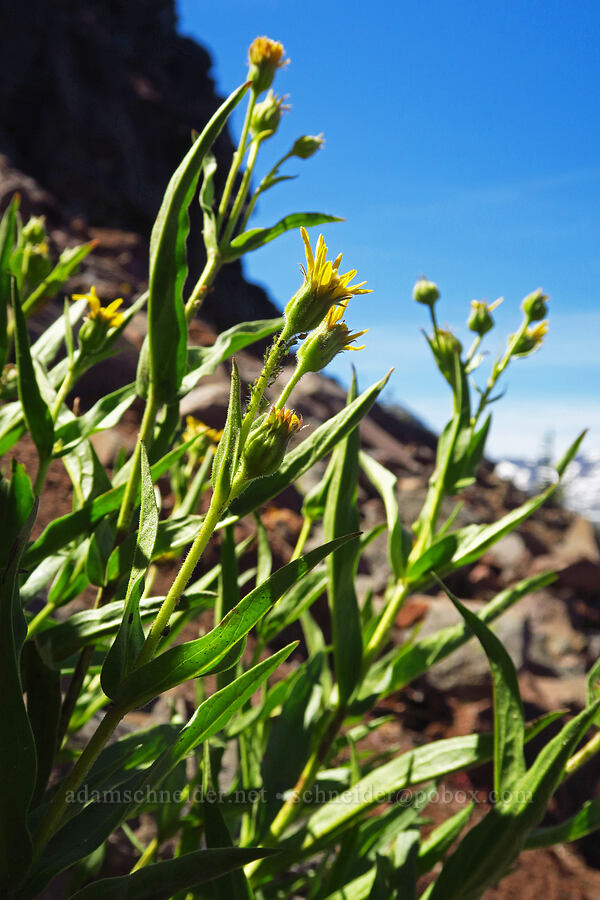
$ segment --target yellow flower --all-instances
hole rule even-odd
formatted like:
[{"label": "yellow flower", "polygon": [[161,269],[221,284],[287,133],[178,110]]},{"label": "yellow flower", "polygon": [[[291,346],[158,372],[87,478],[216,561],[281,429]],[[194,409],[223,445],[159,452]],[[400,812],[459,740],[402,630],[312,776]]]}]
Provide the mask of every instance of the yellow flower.
[{"label": "yellow flower", "polygon": [[327,315],[324,323],[328,332],[344,331],[346,344],[340,349],[356,351],[364,349],[366,345],[362,345],[354,347],[349,345],[361,336],[367,333],[368,329],[353,333],[350,332],[345,322],[341,321],[347,307],[348,299],[336,306],[331,307]]},{"label": "yellow flower", "polygon": [[368,329],[353,333],[350,332],[346,324],[342,319],[348,303],[347,299],[330,308],[324,320],[318,328],[309,335],[297,351],[298,365],[298,371],[302,373],[309,372],[319,372],[324,368],[341,352],[345,350],[361,350],[365,346],[351,346],[359,337],[366,333]]},{"label": "yellow flower", "polygon": [[283,59],[284,49],[282,44],[265,36],[258,36],[252,43],[249,48],[248,54],[250,67],[249,72],[249,78],[253,84],[254,90],[258,93],[268,89],[272,84],[276,71],[290,62]]},{"label": "yellow flower", "polygon": [[216,445],[219,441],[223,432],[208,426],[200,420],[189,414],[186,418],[186,428],[183,433],[182,437],[184,442],[189,441],[196,437],[203,435]]},{"label": "yellow flower", "polygon": [[89,305],[89,311],[88,318],[92,320],[96,320],[111,327],[117,327],[121,325],[123,321],[123,314],[117,311],[123,302],[123,298],[118,298],[113,301],[106,307],[101,307],[101,302],[97,294],[95,286],[92,286],[87,294],[76,294],[72,295],[72,300],[77,300],[86,299]]},{"label": "yellow flower", "polygon": [[350,284],[356,273],[355,268],[343,274],[338,273],[342,257],[341,253],[332,261],[327,259],[327,248],[322,234],[319,237],[313,254],[306,229],[301,227],[301,235],[304,243],[306,256],[306,267],[301,266],[304,277],[304,282],[300,289],[288,303],[285,310],[288,331],[295,334],[309,331],[317,327],[327,315],[333,305],[348,301],[352,296],[373,292],[363,287],[367,281],[356,284]]}]

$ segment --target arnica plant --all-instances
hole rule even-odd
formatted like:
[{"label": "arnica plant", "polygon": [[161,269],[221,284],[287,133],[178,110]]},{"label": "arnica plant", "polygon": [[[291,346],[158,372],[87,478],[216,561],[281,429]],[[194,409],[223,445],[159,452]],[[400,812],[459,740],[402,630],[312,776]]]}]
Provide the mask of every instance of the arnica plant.
[{"label": "arnica plant", "polygon": [[[437,322],[441,291],[424,277],[412,291],[428,320],[427,343],[453,400],[423,505],[413,523],[401,516],[394,474],[361,449],[359,425],[380,396],[389,374],[359,394],[355,378],[343,409],[311,431],[294,410],[294,390],[306,373],[320,372],[337,354],[358,350],[365,331],[351,332],[343,318],[350,304],[368,328],[368,273],[356,271],[305,229],[338,221],[321,213],[290,213],[272,225],[250,225],[259,195],[280,185],[291,160],[300,165],[321,150],[323,136],[302,135],[261,180],[255,179],[261,148],[276,135],[286,104],[271,88],[286,58],[282,44],[261,36],[250,45],[248,78],[224,101],[192,143],[168,185],[151,234],[147,291],[129,306],[91,290],[65,299],[62,314],[32,342],[28,323],[61,289],[93,246],[86,243],[52,260],[42,220],[22,221],[15,195],[0,224],[0,447],[4,462],[0,496],[3,537],[0,547],[0,677],[1,691],[0,896],[28,900],[60,883],[63,896],[75,898],[256,898],[476,900],[509,871],[522,851],[580,837],[600,826],[599,799],[553,828],[540,825],[555,790],[600,749],[599,666],[591,670],[586,708],[570,718],[563,710],[526,722],[514,664],[491,626],[513,603],[554,579],[552,573],[536,574],[504,590],[474,614],[445,585],[451,573],[474,562],[550,498],[581,443],[575,440],[546,489],[492,523],[457,526],[456,512],[442,520],[442,504],[472,483],[484,453],[494,404],[507,368],[540,348],[546,332],[547,298],[540,289],[524,297],[515,330],[485,376],[482,344],[494,326],[494,304],[476,301],[466,310],[470,347]],[[376,713],[380,704],[473,637],[489,660],[493,685],[493,730],[431,741],[404,752],[361,744],[389,719]],[[212,346],[190,346],[187,331],[221,268],[293,230],[303,270],[281,318],[240,323],[220,334]],[[141,309],[148,319],[136,380],[103,397],[83,413],[67,401],[85,372],[119,352],[119,336]],[[303,499],[303,527],[288,563],[275,570],[261,510],[321,460],[320,475]],[[428,830],[427,808],[446,775],[492,764],[494,800],[482,810],[469,803]],[[444,590],[465,623],[399,642],[393,626],[407,597],[432,587]],[[225,362],[231,375],[227,417],[214,429],[180,413],[181,399]],[[89,437],[115,426],[134,401],[143,409],[134,451],[107,471]],[[72,510],[31,535],[51,461],[60,461],[72,483]],[[383,596],[357,591],[356,576],[365,549],[385,530],[389,578]],[[248,105],[229,170],[218,179],[211,147],[242,100]],[[358,478],[368,480],[385,505],[385,522],[362,533]],[[101,873],[111,836],[119,830],[128,842],[135,865],[110,878]],[[164,720],[140,731],[135,711],[187,682],[186,703],[163,703]],[[235,355],[255,342],[269,343],[260,374],[243,390]],[[186,243],[203,240],[206,263],[197,283],[189,288]],[[164,596],[152,593],[157,569],[167,559],[178,567]],[[10,455],[25,434],[38,455],[32,472]],[[141,813],[153,820],[153,836],[143,844],[134,830]],[[202,234],[189,233],[188,209],[200,201]],[[253,537],[240,544],[235,524],[249,516]],[[72,613],[67,606],[85,591],[96,599]],[[327,597],[327,622],[310,611],[321,597]],[[218,565],[198,566],[209,543]],[[542,732],[537,757],[524,746]],[[286,383],[283,361],[296,360]],[[160,499],[174,495],[166,516]],[[285,643],[292,624],[299,641]],[[257,553],[248,569],[246,549]]]}]

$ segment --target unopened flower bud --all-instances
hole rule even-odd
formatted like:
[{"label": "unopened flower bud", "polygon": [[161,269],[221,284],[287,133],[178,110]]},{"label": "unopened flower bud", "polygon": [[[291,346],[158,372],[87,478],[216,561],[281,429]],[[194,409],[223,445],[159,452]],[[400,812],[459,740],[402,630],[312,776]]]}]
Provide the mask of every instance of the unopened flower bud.
[{"label": "unopened flower bud", "polygon": [[433,282],[429,281],[423,276],[419,281],[417,281],[413,289],[413,299],[421,304],[426,305],[432,308],[439,298],[440,294],[437,285]]},{"label": "unopened flower bud", "polygon": [[[521,358],[529,355],[537,350],[541,345],[544,338],[548,331],[548,321],[543,321],[532,328],[528,328],[520,337],[514,350],[512,355],[517,358]],[[510,336],[509,341],[515,336]]]},{"label": "unopened flower bud", "polygon": [[249,480],[270,475],[277,471],[283,460],[290,438],[302,427],[302,419],[291,410],[285,408],[279,409],[273,407],[266,416],[250,433],[243,450],[242,459],[243,470],[245,478]]},{"label": "unopened flower bud", "polygon": [[93,285],[87,294],[73,294],[73,300],[86,299],[89,305],[89,312],[79,331],[78,340],[81,350],[90,353],[98,351],[102,346],[110,329],[118,327],[123,323],[123,314],[117,311],[123,302],[122,298],[115,299],[105,308],[101,306],[101,302]]},{"label": "unopened flower bud", "polygon": [[494,320],[490,313],[499,306],[502,301],[502,297],[492,304],[489,304],[485,301],[479,301],[475,300],[471,301],[471,312],[466,324],[470,330],[482,337],[494,327]]},{"label": "unopened flower bud", "polygon": [[254,91],[259,94],[270,88],[277,70],[287,64],[288,60],[283,60],[284,48],[282,44],[265,36],[255,38],[249,48],[249,79],[252,83]]},{"label": "unopened flower bud", "polygon": [[548,296],[544,294],[541,288],[540,288],[525,297],[522,302],[521,307],[529,322],[542,321],[547,315],[547,306]]},{"label": "unopened flower bud", "polygon": [[22,238],[25,243],[34,244],[40,244],[46,241],[47,235],[44,216],[32,216],[23,227],[22,232]]},{"label": "unopened flower bud", "polygon": [[282,112],[288,110],[289,106],[284,103],[286,97],[279,97],[270,90],[264,100],[256,104],[251,119],[250,130],[253,137],[266,132],[275,132],[279,126]]},{"label": "unopened flower bud", "polygon": [[311,135],[304,135],[296,140],[289,154],[304,160],[309,158],[322,148],[325,142],[322,134],[313,136]]},{"label": "unopened flower bud", "polygon": [[366,333],[367,329],[352,334],[342,319],[348,301],[332,306],[322,324],[306,338],[297,351],[298,366],[304,372],[318,372],[325,368],[339,353],[345,350],[361,350],[364,346],[351,346],[359,337]]},{"label": "unopened flower bud", "polygon": [[439,368],[441,372],[450,384],[454,385],[455,363],[455,356],[461,354],[463,349],[461,343],[457,337],[449,330],[438,329],[432,342],[431,346]]}]

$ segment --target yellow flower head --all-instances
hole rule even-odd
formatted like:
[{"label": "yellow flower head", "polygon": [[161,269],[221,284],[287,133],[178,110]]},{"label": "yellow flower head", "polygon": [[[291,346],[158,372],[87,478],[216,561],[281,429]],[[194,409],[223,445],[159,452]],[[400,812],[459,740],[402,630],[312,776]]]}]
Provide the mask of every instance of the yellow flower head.
[{"label": "yellow flower head", "polygon": [[222,435],[222,431],[212,428],[208,426],[200,420],[189,414],[186,418],[186,428],[183,433],[183,441],[186,442],[202,435],[209,439],[212,443],[217,445]]},{"label": "yellow flower head", "polygon": [[306,256],[306,267],[301,266],[304,277],[304,283],[287,305],[285,311],[288,330],[296,334],[310,331],[318,326],[325,318],[334,304],[341,304],[353,296],[373,292],[363,287],[367,281],[357,284],[350,284],[357,273],[355,269],[350,270],[344,274],[339,274],[339,268],[342,258],[341,252],[333,261],[327,259],[328,248],[325,244],[323,235],[319,235],[314,254],[305,228],[301,228],[301,235],[304,243]]},{"label": "yellow flower head", "polygon": [[105,324],[109,327],[117,327],[121,325],[123,321],[123,314],[117,311],[123,302],[123,298],[118,298],[113,301],[106,307],[102,307],[95,286],[92,286],[87,294],[76,294],[72,295],[72,300],[77,300],[86,299],[89,305],[89,309],[88,318]]},{"label": "yellow flower head", "polygon": [[283,60],[284,48],[282,44],[265,36],[258,36],[249,47],[248,55],[250,68],[249,77],[256,92],[260,93],[270,87],[273,81],[276,71],[289,63],[289,59]]},{"label": "yellow flower head", "polygon": [[272,407],[269,412],[265,421],[266,426],[282,431],[288,439],[302,427],[302,417],[295,413],[295,411],[284,407],[280,409]]},{"label": "yellow flower head", "polygon": [[340,350],[349,350],[356,351],[364,349],[366,345],[362,345],[354,347],[350,345],[360,337],[368,332],[368,328],[354,333],[350,332],[345,322],[341,321],[347,307],[348,300],[344,300],[339,305],[331,307],[325,319],[324,323],[325,327],[329,333],[339,333],[344,335],[345,343]]}]

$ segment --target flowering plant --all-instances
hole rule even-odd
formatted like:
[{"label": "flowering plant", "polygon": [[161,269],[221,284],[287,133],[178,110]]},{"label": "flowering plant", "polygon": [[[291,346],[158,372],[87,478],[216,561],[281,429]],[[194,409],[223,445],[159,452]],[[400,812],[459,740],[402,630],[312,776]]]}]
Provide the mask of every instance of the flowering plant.
[{"label": "flowering plant", "polygon": [[[441,503],[473,482],[484,452],[496,384],[511,363],[539,348],[545,333],[546,296],[538,291],[524,299],[522,323],[494,364],[475,404],[469,376],[481,367],[480,342],[493,326],[492,307],[477,301],[467,323],[475,338],[466,355],[457,336],[437,325],[438,286],[423,279],[415,288],[415,299],[430,309],[432,357],[452,390],[452,415],[438,442],[436,463],[421,512],[412,524],[401,519],[394,475],[360,448],[359,426],[386,384],[387,375],[359,395],[354,380],[344,409],[303,437],[302,418],[287,404],[304,374],[319,371],[366,332],[350,333],[342,318],[349,301],[368,291],[352,270],[340,275],[341,254],[331,261],[322,235],[313,251],[305,228],[337,221],[324,213],[288,214],[273,226],[246,229],[259,195],[279,183],[278,170],[290,159],[308,159],[323,145],[322,136],[301,136],[252,192],[252,179],[262,143],[278,130],[283,102],[269,91],[284,58],[283,45],[261,36],[250,47],[248,80],[229,96],[198,135],[168,184],[151,237],[148,291],[126,310],[118,298],[103,306],[95,290],[74,297],[54,324],[32,344],[26,323],[63,285],[92,245],[69,250],[53,266],[39,219],[22,224],[15,197],[0,224],[0,361],[3,365],[0,452],[15,454],[0,490],[4,539],[0,548],[0,666],[2,689],[0,894],[24,900],[38,896],[66,870],[65,896],[86,900],[97,897],[350,898],[416,895],[418,877],[430,875],[421,897],[431,900],[476,900],[508,870],[522,849],[577,837],[600,825],[598,800],[559,828],[540,828],[546,805],[559,784],[599,750],[600,732],[585,737],[598,719],[597,668],[591,673],[588,702],[527,766],[523,746],[559,715],[526,724],[513,663],[489,624],[522,596],[552,581],[552,573],[533,576],[500,593],[476,615],[445,589],[466,625],[396,644],[393,623],[406,599],[474,561],[550,497],[579,445],[577,440],[557,467],[556,483],[493,523],[454,527],[456,511],[440,525]],[[439,740],[400,754],[357,750],[358,743],[383,725],[376,706],[474,635],[489,658],[494,686],[494,731]],[[238,324],[206,349],[188,345],[188,327],[222,266],[298,227],[307,257],[302,283],[277,320]],[[142,307],[149,321],[135,381],[106,396],[82,414],[67,402],[82,373],[118,352],[117,338]],[[422,814],[441,778],[492,761],[496,802],[450,852],[471,819],[471,804],[422,837]],[[261,510],[325,458],[323,478],[303,499],[303,525],[290,561],[275,571]],[[227,417],[217,430],[179,414],[182,398],[222,362],[231,368]],[[138,439],[131,457],[109,471],[99,462],[90,437],[115,425],[137,396],[144,404]],[[50,463],[59,460],[72,482],[73,509],[30,539]],[[387,531],[389,578],[383,597],[358,597],[356,575],[362,554],[383,528]],[[213,143],[244,96],[249,97],[244,124],[220,197],[215,197]],[[203,213],[204,271],[186,293],[188,209],[197,191]],[[139,731],[135,711],[183,684],[191,685],[194,707],[173,705],[168,720]],[[235,353],[265,338],[273,340],[244,404]],[[386,524],[360,534],[359,477],[369,479],[385,505]],[[108,879],[100,873],[110,836],[121,828],[136,859],[130,870]],[[256,566],[246,570],[234,527],[246,516],[256,522]],[[33,482],[18,459],[20,438],[28,432],[39,460]],[[176,558],[179,568],[163,596],[152,593],[158,566]],[[210,541],[219,536],[220,563],[199,575],[198,566]],[[133,828],[141,813],[152,814],[153,836],[143,845]],[[320,595],[328,597],[329,622],[323,627],[310,612]],[[92,586],[96,597],[89,607],[70,613],[68,605]],[[167,473],[174,500],[165,516],[160,503]],[[283,360],[295,349],[297,367],[282,385]],[[400,790],[424,784],[408,805],[397,802]],[[289,626],[301,627],[302,647],[284,640]],[[233,775],[223,761],[234,750]]]}]

